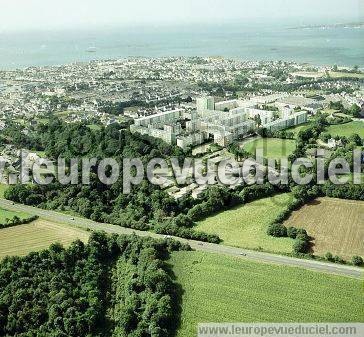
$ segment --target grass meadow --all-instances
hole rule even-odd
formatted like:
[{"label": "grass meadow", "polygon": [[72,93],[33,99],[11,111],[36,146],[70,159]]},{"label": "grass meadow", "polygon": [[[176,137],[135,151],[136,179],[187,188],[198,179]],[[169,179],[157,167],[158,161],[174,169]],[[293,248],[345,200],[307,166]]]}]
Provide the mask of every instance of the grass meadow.
[{"label": "grass meadow", "polygon": [[182,285],[182,311],[181,324],[176,337],[187,337],[196,336],[198,323],[221,322],[364,322],[363,311],[364,300],[362,282],[361,280],[319,273],[298,268],[251,262],[238,257],[231,257],[200,252],[175,252],[169,261],[173,268],[177,282]]},{"label": "grass meadow", "polygon": [[303,124],[295,126],[295,127],[290,128],[285,131],[289,132],[293,132],[295,136],[295,138],[296,138],[299,132],[307,129],[313,124],[309,122],[304,124]]},{"label": "grass meadow", "polygon": [[243,248],[256,249],[262,248],[264,250],[274,252],[288,253],[292,252],[293,239],[287,238],[275,238],[267,235],[266,231],[269,224],[277,217],[280,212],[284,210],[288,201],[292,198],[291,194],[285,193],[269,198],[262,199],[228,210],[222,212],[212,216],[202,221],[198,222],[197,226],[197,230],[213,234],[219,235],[224,244]]},{"label": "grass meadow", "polygon": [[358,121],[354,121],[344,124],[336,125],[332,125],[327,128],[326,131],[327,132],[331,134],[331,136],[336,137],[334,136],[348,137],[354,134],[358,134],[361,138],[364,138],[364,122]]},{"label": "grass meadow", "polygon": [[260,138],[246,143],[243,148],[250,153],[254,154],[257,149],[263,150],[263,154],[265,158],[280,159],[288,156],[295,150],[296,144],[294,140],[285,139],[271,138]]},{"label": "grass meadow", "polygon": [[11,211],[0,208],[0,223],[5,223],[6,219],[11,219],[15,216],[17,216],[21,219],[29,218],[31,215],[25,212]]}]

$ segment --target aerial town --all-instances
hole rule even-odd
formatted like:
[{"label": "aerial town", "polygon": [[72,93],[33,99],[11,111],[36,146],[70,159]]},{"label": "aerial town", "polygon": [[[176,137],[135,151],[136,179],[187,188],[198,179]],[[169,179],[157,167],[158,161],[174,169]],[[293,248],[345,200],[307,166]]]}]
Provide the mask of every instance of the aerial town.
[{"label": "aerial town", "polygon": [[[287,129],[307,122],[309,117],[326,108],[332,102],[342,102],[347,108],[354,104],[364,108],[362,83],[346,69],[320,68],[288,62],[248,62],[218,58],[172,58],[152,59],[136,58],[131,59],[100,61],[67,65],[0,72],[0,128],[4,128],[9,121],[21,124],[24,133],[39,123],[46,123],[51,117],[58,117],[69,123],[82,122],[93,128],[114,123],[124,123],[131,131],[149,135],[186,150],[191,149],[197,151],[208,148],[203,144],[215,144],[223,149],[233,142],[254,136],[257,129],[263,127],[273,132]],[[17,150],[8,144],[1,149],[2,160],[17,168]],[[174,186],[169,191],[178,198],[196,187],[185,187],[182,192]],[[30,154],[30,158],[37,158],[38,154]]]},{"label": "aerial town", "polygon": [[[95,129],[115,123],[121,123],[132,132],[151,136],[207,159],[213,159],[216,164],[233,156],[228,150],[229,145],[236,143],[242,147],[248,142],[259,138],[257,131],[263,128],[272,133],[304,125],[319,111],[323,111],[335,118],[334,110],[328,108],[330,104],[341,103],[346,109],[354,105],[364,111],[364,94],[363,85],[352,69],[332,67],[320,67],[284,62],[249,62],[217,58],[164,58],[158,59],[136,58],[85,63],[0,72],[0,129],[5,128],[8,122],[22,126],[24,135],[37,125],[57,117],[68,123],[81,122]],[[170,195],[178,199],[191,193],[196,199],[207,187],[192,183],[186,186],[177,186],[171,176],[163,186]],[[19,172],[19,159],[20,149],[10,144],[2,144],[0,157],[10,172]],[[26,162],[30,165],[43,155],[27,151],[25,155]],[[327,149],[337,147],[341,141],[330,138],[323,146]],[[2,178],[4,183],[9,183],[8,178]]]},{"label": "aerial town", "polygon": [[[94,121],[107,125],[118,121],[135,120],[138,127],[138,120],[145,125],[154,124],[153,120],[143,122],[141,118],[180,109],[180,111],[191,111],[196,108],[196,98],[214,96],[216,108],[211,100],[204,103],[203,100],[198,107],[199,113],[203,112],[203,120],[207,125],[212,110],[229,110],[229,115],[237,115],[242,123],[244,120],[260,115],[263,123],[274,123],[269,125],[273,128],[278,127],[275,123],[280,118],[286,119],[290,114],[288,110],[298,112],[298,108],[313,114],[331,102],[342,101],[344,105],[363,104],[363,90],[360,82],[360,75],[356,76],[348,69],[335,69],[335,67],[315,67],[309,65],[284,62],[253,62],[253,61],[230,60],[224,58],[160,58],[160,59],[145,58],[110,60],[110,61],[93,61],[89,63],[76,63],[62,66],[32,67],[21,70],[0,71],[0,121],[3,126],[7,118],[21,122],[23,119],[25,129],[35,123],[42,122],[52,114],[70,122],[84,121],[93,124]],[[221,143],[237,135],[234,130],[228,130],[229,121],[225,119],[217,124],[227,127],[225,135],[220,134]],[[269,113],[269,105],[267,109],[261,107],[272,103],[279,108],[279,115]],[[192,123],[186,133],[194,131]],[[257,110],[268,110],[267,114]],[[179,136],[178,130],[174,133]],[[230,101],[225,104],[222,101]]]},{"label": "aerial town", "polygon": [[364,336],[364,57],[364,0],[273,0],[93,1],[64,0],[60,2],[38,1],[4,1],[0,10],[0,337],[278,337]]}]

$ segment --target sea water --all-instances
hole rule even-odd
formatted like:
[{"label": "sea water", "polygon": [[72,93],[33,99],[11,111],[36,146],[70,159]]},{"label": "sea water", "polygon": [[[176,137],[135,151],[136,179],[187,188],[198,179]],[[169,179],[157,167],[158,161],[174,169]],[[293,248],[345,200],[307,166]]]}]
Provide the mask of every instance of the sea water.
[{"label": "sea water", "polygon": [[168,26],[123,27],[71,30],[19,32],[0,32],[0,69],[10,69],[37,66],[58,65],[82,61],[88,61],[96,59],[113,59],[129,57],[206,56],[217,56],[247,60],[284,60],[319,65],[364,66],[364,27],[347,26],[332,27],[303,27],[293,22],[256,23],[240,21],[232,23],[200,24]]}]

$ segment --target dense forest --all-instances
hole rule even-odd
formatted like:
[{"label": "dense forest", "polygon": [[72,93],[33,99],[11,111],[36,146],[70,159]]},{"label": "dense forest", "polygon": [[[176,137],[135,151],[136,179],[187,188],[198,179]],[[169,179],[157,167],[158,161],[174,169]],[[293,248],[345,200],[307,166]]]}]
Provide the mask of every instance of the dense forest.
[{"label": "dense forest", "polygon": [[[90,185],[72,185],[64,186],[57,182],[46,186],[36,185],[16,185],[8,190],[6,197],[12,200],[49,209],[69,210],[96,221],[102,221],[109,222],[132,228],[147,230],[152,219],[158,220],[183,211],[182,207],[189,207],[191,200],[178,203],[166,193],[157,186],[150,184],[145,180],[142,184],[133,187],[132,193],[123,194],[122,173],[118,182],[110,186],[102,184],[97,178],[97,166],[92,168]],[[151,158],[173,156],[182,158],[183,152],[179,148],[170,146],[160,140],[145,136],[133,135],[119,125],[112,125],[99,131],[91,130],[87,127],[80,124],[67,124],[56,119],[46,125],[41,125],[27,136],[14,127],[10,127],[2,132],[2,138],[11,137],[12,144],[30,149],[41,149],[45,151],[47,157],[54,160],[60,157],[67,159],[77,157],[98,158],[99,160],[113,156],[120,164],[121,169],[123,158],[139,158],[146,164]]]},{"label": "dense forest", "polygon": [[78,240],[66,249],[57,244],[52,245],[49,249],[30,254],[25,257],[9,257],[0,262],[0,336],[36,337],[80,337],[85,336],[164,337],[172,336],[178,320],[179,295],[177,286],[172,279],[173,275],[164,261],[168,258],[170,252],[189,248],[171,240],[157,241],[152,239],[133,236],[108,236],[103,233],[93,233],[87,245]]}]

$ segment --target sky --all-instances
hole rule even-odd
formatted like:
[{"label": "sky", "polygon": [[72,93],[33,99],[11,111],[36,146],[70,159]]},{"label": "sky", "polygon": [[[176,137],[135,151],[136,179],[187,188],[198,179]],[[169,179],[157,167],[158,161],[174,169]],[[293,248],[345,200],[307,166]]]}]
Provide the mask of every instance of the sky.
[{"label": "sky", "polygon": [[364,0],[0,0],[0,30],[19,30],[73,28],[95,28],[101,26],[143,25],[152,24],[162,25],[167,24],[182,24],[200,22],[222,23],[228,21],[248,20],[257,19],[263,20],[272,19],[296,20],[300,23],[314,19],[320,19],[333,22],[364,21]]}]

